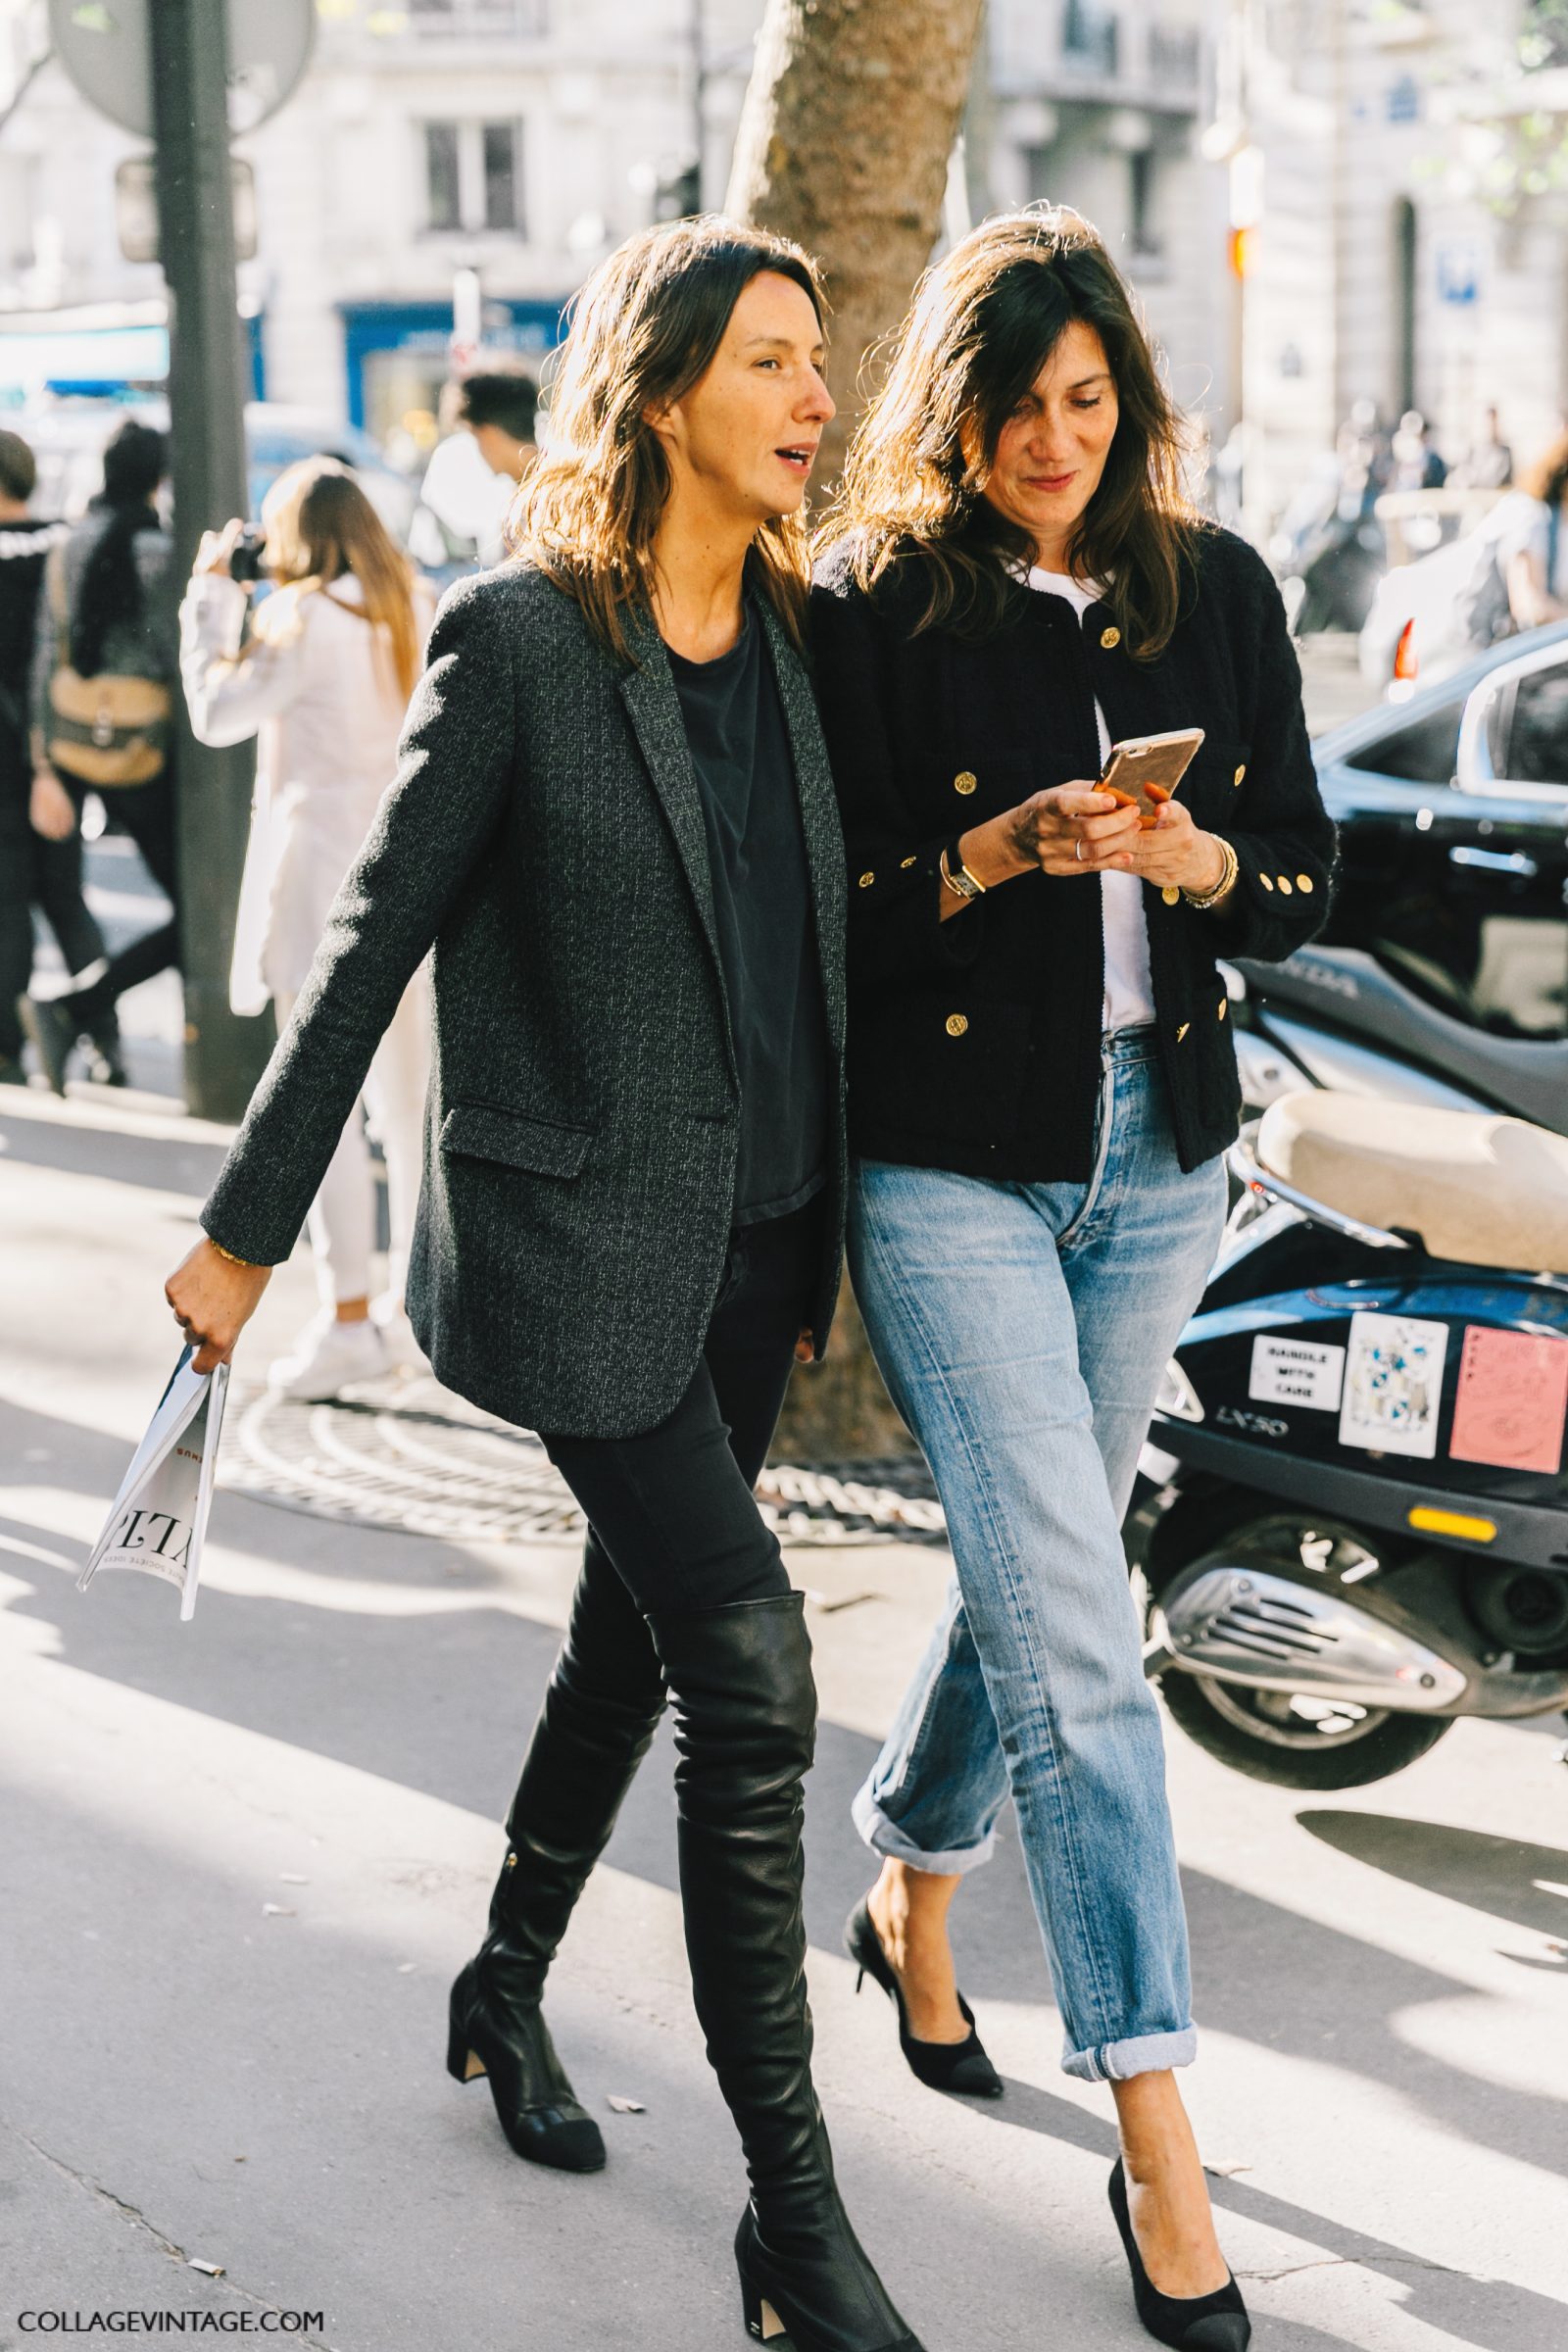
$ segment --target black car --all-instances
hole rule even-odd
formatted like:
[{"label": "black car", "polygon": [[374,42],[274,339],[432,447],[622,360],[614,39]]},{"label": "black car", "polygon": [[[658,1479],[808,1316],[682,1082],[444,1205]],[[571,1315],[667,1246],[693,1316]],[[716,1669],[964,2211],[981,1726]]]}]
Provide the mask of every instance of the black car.
[{"label": "black car", "polygon": [[1319,738],[1314,748],[1324,801],[1341,828],[1342,881],[1321,939],[1280,966],[1237,965],[1250,991],[1267,999],[1271,1026],[1313,1082],[1380,1093],[1378,1065],[1397,1060],[1416,1082],[1392,1090],[1419,1099],[1494,1106],[1568,1134],[1568,620],[1512,639],[1400,703],[1386,703]]}]

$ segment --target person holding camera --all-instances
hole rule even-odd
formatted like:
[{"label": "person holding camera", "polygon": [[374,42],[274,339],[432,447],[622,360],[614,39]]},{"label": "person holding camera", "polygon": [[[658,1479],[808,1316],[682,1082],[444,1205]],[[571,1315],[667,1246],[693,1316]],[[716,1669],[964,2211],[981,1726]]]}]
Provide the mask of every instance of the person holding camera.
[{"label": "person holding camera", "polygon": [[[388,777],[433,615],[433,600],[392,540],[364,490],[340,462],[321,456],[288,467],[267,493],[260,534],[236,520],[204,536],[181,611],[181,672],[193,730],[201,742],[220,746],[259,737],[257,785],[230,975],[230,1004],[238,1015],[258,1014],[270,1000],[281,1031],[303,987],[339,885],[363,847]],[[320,1295],[320,1311],[268,1377],[274,1392],[321,1401],[392,1369],[424,1367],[403,1305],[404,1279],[419,1183],[422,1110],[429,1066],[427,984],[416,972],[368,1066],[362,1102],[386,1162],[390,1234],[387,1291],[371,1301],[370,1267],[376,1229],[375,1179],[358,1103],[351,1111],[308,1219]],[[252,608],[252,594],[265,576],[273,590]]]}]

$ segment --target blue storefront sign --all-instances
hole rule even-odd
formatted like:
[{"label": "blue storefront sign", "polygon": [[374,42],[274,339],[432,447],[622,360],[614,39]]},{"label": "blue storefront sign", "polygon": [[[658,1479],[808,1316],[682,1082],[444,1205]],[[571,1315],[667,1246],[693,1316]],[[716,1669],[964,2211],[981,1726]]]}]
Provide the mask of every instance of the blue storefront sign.
[{"label": "blue storefront sign", "polygon": [[[357,426],[368,423],[367,364],[378,354],[405,354],[439,364],[445,361],[454,332],[454,312],[449,302],[345,302],[338,306],[345,332],[346,398],[349,416]],[[564,302],[486,298],[483,308],[483,349],[488,352],[506,352],[540,360],[561,341],[564,325]]]}]

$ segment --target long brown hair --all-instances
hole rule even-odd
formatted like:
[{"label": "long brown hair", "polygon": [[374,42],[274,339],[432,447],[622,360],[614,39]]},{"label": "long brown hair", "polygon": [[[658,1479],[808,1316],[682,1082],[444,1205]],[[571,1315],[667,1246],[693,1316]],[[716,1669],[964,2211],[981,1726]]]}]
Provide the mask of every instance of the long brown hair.
[{"label": "long brown hair", "polygon": [[1040,206],[987,220],[927,271],[893,344],[886,378],[853,438],[839,498],[818,535],[822,545],[849,537],[855,575],[868,590],[898,557],[914,556],[926,575],[929,597],[915,628],[944,624],[968,637],[988,634],[1004,621],[1010,576],[1034,560],[1033,540],[981,496],[1005,421],[1036,379],[1069,322],[1080,320],[1100,334],[1115,384],[1120,415],[1103,472],[1067,551],[1073,572],[1102,582],[1130,653],[1149,661],[1165,649],[1180,614],[1185,552],[1198,521],[1180,487],[1186,428],[1168,394],[1132,298],[1094,228],[1067,208]]},{"label": "long brown hair", "polygon": [[[653,609],[655,536],[671,486],[667,461],[645,412],[685,396],[711,364],[742,291],[760,273],[777,272],[803,288],[822,321],[826,306],[815,266],[801,247],[720,216],[706,216],[647,230],[627,240],[598,267],[574,302],[567,335],[549,374],[547,423],[542,454],[520,484],[509,522],[508,545],[577,600],[599,637],[620,661],[632,661],[625,625],[627,612]],[[747,562],[751,575],[799,646],[809,580],[808,539],[803,515],[776,516],[760,527]]]},{"label": "long brown hair", "polygon": [[1560,432],[1518,477],[1517,487],[1530,497],[1549,506],[1560,504],[1568,490],[1568,432]]},{"label": "long brown hair", "polygon": [[385,646],[395,686],[405,702],[412,694],[419,672],[421,648],[413,596],[413,566],[396,545],[363,487],[340,461],[322,456],[298,462],[278,475],[263,503],[268,570],[286,593],[270,600],[258,610],[256,634],[263,643],[286,635],[298,617],[300,602],[311,593],[329,593],[331,583],[351,572],[360,583],[364,603],[340,608],[361,614],[376,633],[377,648]]}]

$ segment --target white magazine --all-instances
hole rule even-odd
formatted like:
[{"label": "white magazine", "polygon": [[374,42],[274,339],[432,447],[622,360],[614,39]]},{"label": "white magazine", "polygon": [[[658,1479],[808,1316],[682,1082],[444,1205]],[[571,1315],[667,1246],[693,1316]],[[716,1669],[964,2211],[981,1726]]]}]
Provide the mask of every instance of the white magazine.
[{"label": "white magazine", "polygon": [[83,1591],[98,1569],[142,1570],[179,1586],[182,1621],[193,1615],[229,1371],[222,1363],[210,1375],[192,1370],[193,1349],[187,1345],[152,1417],[77,1585]]}]

